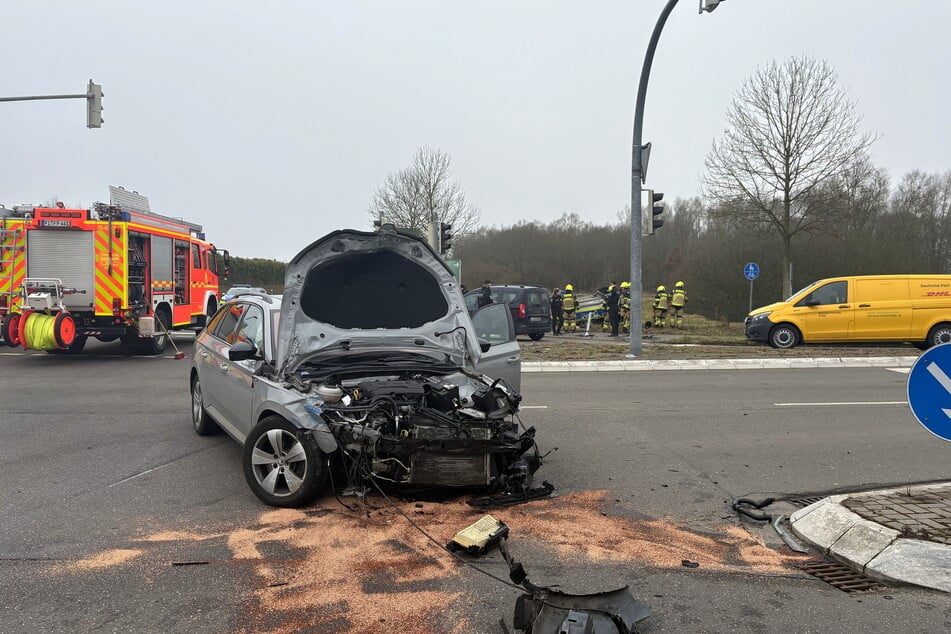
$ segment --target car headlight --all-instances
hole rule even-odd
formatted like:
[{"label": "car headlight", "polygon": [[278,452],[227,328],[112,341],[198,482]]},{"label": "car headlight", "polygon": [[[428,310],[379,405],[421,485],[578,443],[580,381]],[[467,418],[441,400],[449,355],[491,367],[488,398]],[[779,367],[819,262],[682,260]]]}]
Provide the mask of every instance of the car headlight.
[{"label": "car headlight", "polygon": [[771,313],[772,312],[765,312],[756,315],[750,318],[750,323],[754,323],[762,320],[768,317]]}]

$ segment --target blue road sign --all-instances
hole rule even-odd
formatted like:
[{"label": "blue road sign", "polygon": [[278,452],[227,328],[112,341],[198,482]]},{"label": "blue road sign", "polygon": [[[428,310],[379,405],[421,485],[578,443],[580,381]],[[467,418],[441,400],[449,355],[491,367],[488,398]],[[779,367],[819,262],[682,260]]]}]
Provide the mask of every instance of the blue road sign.
[{"label": "blue road sign", "polygon": [[907,397],[913,415],[928,431],[945,440],[951,440],[951,343],[946,343],[929,349],[920,356],[909,372],[907,387]]},{"label": "blue road sign", "polygon": [[759,275],[759,266],[755,263],[751,262],[744,265],[744,275],[747,280],[752,281],[756,280]]}]

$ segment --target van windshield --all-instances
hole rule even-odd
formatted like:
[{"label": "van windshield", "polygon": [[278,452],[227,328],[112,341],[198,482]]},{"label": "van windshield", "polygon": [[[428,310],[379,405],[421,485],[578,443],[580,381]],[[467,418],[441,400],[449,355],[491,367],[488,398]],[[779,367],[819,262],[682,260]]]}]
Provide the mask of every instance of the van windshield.
[{"label": "van windshield", "polygon": [[819,282],[814,282],[797,291],[783,301],[790,302],[793,298],[798,296],[808,290],[814,287]]}]

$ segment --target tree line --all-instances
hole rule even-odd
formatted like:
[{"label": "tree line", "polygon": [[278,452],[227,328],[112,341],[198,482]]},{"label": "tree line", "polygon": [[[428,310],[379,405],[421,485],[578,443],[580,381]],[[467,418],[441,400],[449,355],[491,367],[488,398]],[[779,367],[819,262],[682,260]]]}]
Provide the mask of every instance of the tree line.
[{"label": "tree line", "polygon": [[[821,231],[797,234],[790,242],[789,269],[784,266],[783,236],[760,223],[752,223],[725,211],[722,204],[706,203],[698,197],[675,200],[665,213],[665,225],[652,236],[642,238],[642,276],[645,295],[652,295],[657,285],[671,286],[677,281],[685,281],[689,297],[688,310],[711,318],[739,321],[748,313],[751,283],[742,276],[745,263],[754,262],[760,266],[760,277],[752,284],[752,305],[756,307],[784,299],[784,272],[795,290],[824,277],[871,274],[951,273],[951,172],[936,175],[913,170],[893,184],[884,170],[863,162],[824,187],[820,197],[837,221],[824,223]],[[473,289],[487,278],[498,284],[534,284],[550,288],[573,284],[577,290],[590,291],[612,282],[630,281],[630,229],[626,211],[623,222],[606,225],[589,224],[575,214],[566,214],[551,223],[521,222],[509,227],[484,227],[459,241],[453,255],[462,261],[463,283]]]}]

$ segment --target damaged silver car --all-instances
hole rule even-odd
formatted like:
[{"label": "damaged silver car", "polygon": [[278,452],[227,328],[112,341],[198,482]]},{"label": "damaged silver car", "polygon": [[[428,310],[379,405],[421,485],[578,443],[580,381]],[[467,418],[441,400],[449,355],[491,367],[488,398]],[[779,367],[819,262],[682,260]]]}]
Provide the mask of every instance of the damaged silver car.
[{"label": "damaged silver car", "polygon": [[417,235],[385,225],[379,232],[335,231],[307,247],[288,264],[283,298],[243,295],[223,306],[196,340],[190,379],[193,429],[202,436],[222,430],[243,445],[243,470],[250,488],[264,503],[295,508],[314,500],[332,477],[338,490],[360,493],[384,482],[413,487],[472,487],[502,495],[525,495],[540,461],[532,429],[522,429],[516,417],[520,400],[520,354],[510,313],[506,304],[488,305],[470,317],[456,279],[445,263]]}]

